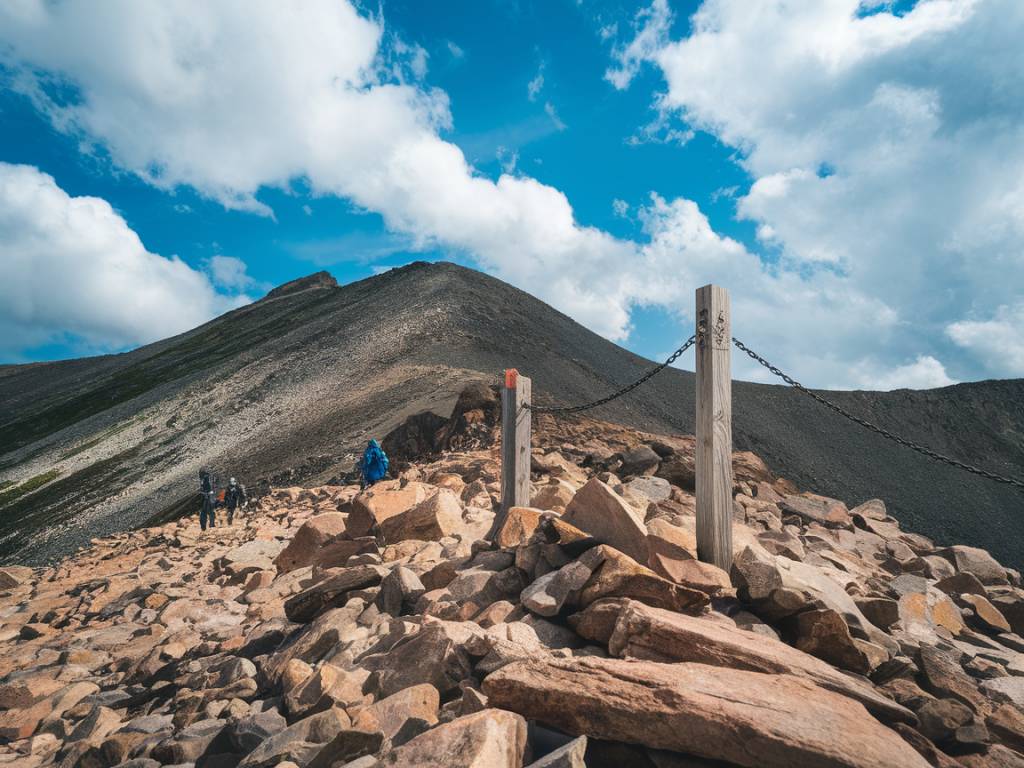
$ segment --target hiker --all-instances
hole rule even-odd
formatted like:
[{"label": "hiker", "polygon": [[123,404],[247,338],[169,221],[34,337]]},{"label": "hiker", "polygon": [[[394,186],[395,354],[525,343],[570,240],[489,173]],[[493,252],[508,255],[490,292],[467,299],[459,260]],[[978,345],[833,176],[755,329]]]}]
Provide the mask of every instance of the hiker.
[{"label": "hiker", "polygon": [[224,498],[224,504],[227,508],[228,524],[231,525],[236,508],[245,508],[248,502],[244,485],[237,482],[236,478],[231,477]]},{"label": "hiker", "polygon": [[215,497],[216,493],[216,478],[211,475],[206,469],[201,469],[199,473],[200,483],[200,492],[202,499],[202,504],[200,512],[200,521],[201,529],[205,531],[208,523],[211,528],[215,526],[215,515],[214,513],[216,501]]},{"label": "hiker", "polygon": [[389,459],[376,439],[370,439],[358,466],[361,476],[360,487],[365,488],[372,485],[385,477],[389,466]]}]

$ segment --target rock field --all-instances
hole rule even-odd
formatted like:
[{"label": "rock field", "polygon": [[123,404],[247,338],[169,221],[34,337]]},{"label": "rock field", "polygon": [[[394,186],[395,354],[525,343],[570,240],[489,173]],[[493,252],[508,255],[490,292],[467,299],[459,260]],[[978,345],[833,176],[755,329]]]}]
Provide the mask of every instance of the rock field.
[{"label": "rock field", "polygon": [[0,568],[0,765],[147,768],[166,765],[218,768],[430,766],[449,768],[554,768],[738,766],[1024,766],[1024,596],[1019,575],[977,548],[940,545],[901,528],[878,499],[855,507],[799,489],[750,453],[735,453],[734,564],[730,574],[696,560],[693,438],[657,436],[584,419],[560,421],[538,418],[531,507],[515,507],[493,531],[500,472],[495,447],[445,453],[402,467],[400,476],[361,492],[357,485],[272,489],[229,526],[202,532],[194,518],[103,538],[51,568]]}]

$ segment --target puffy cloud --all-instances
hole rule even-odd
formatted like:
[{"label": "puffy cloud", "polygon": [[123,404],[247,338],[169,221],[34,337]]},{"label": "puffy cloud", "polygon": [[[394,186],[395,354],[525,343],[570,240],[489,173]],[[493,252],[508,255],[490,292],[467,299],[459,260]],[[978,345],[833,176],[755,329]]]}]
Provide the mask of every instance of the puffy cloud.
[{"label": "puffy cloud", "polygon": [[190,329],[233,307],[249,302],[246,296],[227,297],[217,292],[207,277],[175,257],[166,258],[148,251],[135,233],[106,201],[93,197],[70,197],[51,177],[30,166],[0,163],[0,355],[15,356],[31,347],[66,337],[66,329],[75,329],[72,341],[89,350],[109,350],[152,341]]},{"label": "puffy cloud", "polygon": [[239,292],[253,288],[261,288],[265,290],[269,288],[258,281],[248,274],[245,262],[235,257],[220,255],[215,255],[206,262],[208,270],[215,286],[222,289]]},{"label": "puffy cloud", "polygon": [[[871,323],[866,323],[862,340],[841,353],[851,364],[845,382],[856,385],[867,375],[879,386],[891,385],[884,366],[908,381],[948,381],[941,359],[967,378],[985,371],[1004,376],[1022,372],[1011,354],[998,360],[979,338],[979,331],[995,336],[1017,326],[1009,308],[1024,291],[1024,119],[1024,6],[1012,0],[919,0],[907,13],[895,14],[887,5],[856,0],[824,0],[812,3],[779,3],[772,0],[706,0],[691,19],[687,37],[668,41],[665,3],[653,3],[634,42],[617,52],[618,67],[610,76],[617,85],[627,83],[642,61],[652,62],[663,74],[668,90],[656,97],[656,105],[739,150],[739,161],[754,179],[749,192],[737,200],[738,215],[754,222],[767,254],[776,254],[778,271],[804,274],[807,284],[837,293],[836,312],[850,312],[866,296],[895,318],[875,350],[866,349]],[[814,378],[829,382],[828,365],[811,367]],[[883,367],[866,375],[857,361],[870,359]]]},{"label": "puffy cloud", "polygon": [[972,351],[982,360],[988,370],[995,371],[1005,371],[1017,376],[1024,376],[1024,303],[1019,303],[1013,306],[1002,306],[997,309],[992,319],[986,320],[965,320],[952,323],[946,331],[955,343]]}]

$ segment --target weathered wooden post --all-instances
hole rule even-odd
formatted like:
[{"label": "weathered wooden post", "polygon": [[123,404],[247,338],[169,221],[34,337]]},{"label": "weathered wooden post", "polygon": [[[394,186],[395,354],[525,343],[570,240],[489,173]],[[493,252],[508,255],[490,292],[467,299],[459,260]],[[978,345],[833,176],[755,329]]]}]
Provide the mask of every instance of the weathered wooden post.
[{"label": "weathered wooden post", "polygon": [[732,564],[732,498],[731,371],[730,360],[731,338],[730,303],[727,290],[716,285],[706,285],[696,290],[696,316],[697,330],[696,353],[696,453],[695,457],[697,524],[697,547],[699,560],[711,563],[729,572]]},{"label": "weathered wooden post", "polygon": [[509,509],[514,506],[529,506],[530,500],[531,438],[531,411],[523,406],[531,402],[531,380],[527,377],[520,375],[516,369],[506,369],[502,396],[502,503],[492,528],[492,532],[497,532],[503,523]]}]

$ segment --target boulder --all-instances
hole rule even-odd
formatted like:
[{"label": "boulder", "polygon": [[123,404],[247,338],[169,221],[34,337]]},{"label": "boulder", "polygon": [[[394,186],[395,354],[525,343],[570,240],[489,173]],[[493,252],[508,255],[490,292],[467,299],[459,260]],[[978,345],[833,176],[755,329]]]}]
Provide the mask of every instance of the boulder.
[{"label": "boulder", "polygon": [[591,570],[592,574],[583,586],[579,598],[579,606],[585,607],[596,600],[611,597],[621,597],[630,598],[653,606],[681,612],[699,613],[711,602],[705,592],[670,582],[616,549],[606,545],[601,545],[586,552],[578,561]]},{"label": "boulder", "polygon": [[325,546],[346,533],[346,516],[335,511],[314,516],[301,526],[289,543],[276,557],[274,563],[279,574],[314,564],[318,552]]},{"label": "boulder", "polygon": [[671,581],[693,589],[699,590],[713,596],[732,587],[729,574],[712,564],[703,562],[693,559],[676,559],[667,557],[659,552],[652,551],[651,558],[651,566],[652,570]]},{"label": "boulder", "polygon": [[12,589],[30,581],[33,575],[33,570],[25,566],[9,565],[0,568],[0,589]]},{"label": "boulder", "polygon": [[521,768],[527,742],[527,726],[523,718],[516,714],[498,709],[486,709],[479,712],[461,717],[429,730],[389,753],[380,762],[380,766],[416,766],[420,768]]},{"label": "boulder", "polygon": [[671,484],[692,493],[695,489],[695,460],[693,454],[675,453],[663,460],[655,473],[655,476],[666,480]]},{"label": "boulder", "polygon": [[647,542],[647,532],[642,515],[629,505],[607,485],[593,477],[575,495],[561,518],[565,522],[585,532],[601,543],[610,545],[640,562],[647,562],[649,554]]},{"label": "boulder", "polygon": [[416,572],[402,565],[398,565],[386,576],[381,580],[380,591],[377,597],[376,604],[382,612],[395,616],[411,613],[418,599],[426,590]]},{"label": "boulder", "polygon": [[417,684],[401,690],[360,710],[354,717],[354,727],[366,729],[377,728],[394,744],[401,734],[409,730],[411,721],[417,721],[431,726],[437,724],[440,699],[438,690],[431,684]]},{"label": "boulder", "polygon": [[1008,582],[1006,571],[988,552],[982,549],[963,545],[955,545],[936,552],[951,562],[958,572],[971,574],[978,578],[983,584],[1004,584]]},{"label": "boulder", "polygon": [[324,662],[312,674],[289,690],[284,697],[285,709],[292,720],[301,719],[337,706],[344,709],[362,702],[363,698],[361,682],[357,677],[334,665]]},{"label": "boulder", "polygon": [[349,592],[377,585],[389,573],[388,569],[375,565],[360,565],[347,568],[341,568],[326,572],[326,578],[291,597],[284,604],[285,614],[291,622],[306,623],[330,608],[343,606],[347,601]]},{"label": "boulder", "polygon": [[502,548],[510,548],[525,545],[538,526],[543,510],[534,508],[513,506],[509,509],[501,526],[493,537],[494,544]]},{"label": "boulder", "polygon": [[[967,675],[959,664],[958,653],[942,650],[934,646],[924,645],[920,648],[919,659],[922,681],[925,688],[938,697],[955,698],[968,705],[974,712],[983,713],[990,708],[973,680]],[[1014,680],[1018,678],[1000,678],[996,680],[985,681],[984,685],[1002,680]],[[986,689],[990,696],[993,694]],[[1024,679],[1020,679],[1023,686]]]},{"label": "boulder", "polygon": [[580,736],[570,741],[561,747],[530,764],[527,768],[587,768],[584,760],[588,742],[586,736]]},{"label": "boulder", "polygon": [[846,766],[864,768],[926,767],[927,762],[893,732],[875,721],[860,704],[792,675],[774,675],[688,663],[669,664],[588,657],[571,659],[542,658],[514,661],[487,676],[482,687],[491,704],[568,733],[690,754],[743,766],[787,767],[795,765]]},{"label": "boulder", "polygon": [[547,483],[536,490],[532,495],[530,501],[530,507],[543,510],[549,510],[560,512],[564,510],[577,491],[577,486],[561,478],[553,477]]},{"label": "boulder", "polygon": [[799,516],[806,524],[815,523],[830,528],[853,529],[853,520],[845,504],[839,501],[822,497],[814,497],[789,495],[777,504],[784,514],[793,514]]},{"label": "boulder", "polygon": [[410,482],[403,486],[397,481],[383,481],[363,491],[346,504],[342,511],[347,511],[346,531],[349,538],[356,538],[373,534],[381,523],[390,518],[412,508],[427,498],[428,494],[434,491],[432,487],[419,482]]},{"label": "boulder", "polygon": [[375,670],[366,685],[380,698],[388,697],[406,688],[420,684],[431,684],[443,697],[458,689],[459,682],[472,676],[472,664],[464,648],[454,640],[442,623],[431,623],[409,636],[403,638],[385,653],[361,659],[363,668]]},{"label": "boulder", "polygon": [[[1004,677],[986,680],[981,683],[981,690],[994,701],[1001,704],[1012,704],[1024,713],[1024,677]],[[981,711],[981,707],[976,707],[976,711]]]},{"label": "boulder", "polygon": [[628,449],[618,455],[621,462],[620,472],[622,476],[654,474],[662,459],[653,449],[646,445],[639,445]]},{"label": "boulder", "polygon": [[322,745],[332,740],[342,731],[350,727],[350,719],[343,710],[335,708],[311,716],[299,721],[264,740],[243,758],[238,764],[238,768],[269,768],[285,761],[290,761],[304,767],[320,750]]},{"label": "boulder", "polygon": [[577,632],[586,638],[606,643],[610,653],[617,656],[668,663],[689,662],[774,674],[786,674],[804,678],[822,687],[858,701],[877,717],[887,722],[915,722],[914,714],[878,692],[871,686],[836,670],[828,664],[779,641],[754,632],[741,629],[725,622],[710,621],[648,606],[632,601],[607,600],[594,604],[573,619]]},{"label": "boulder", "polygon": [[570,594],[583,588],[592,575],[592,569],[580,561],[573,561],[560,569],[544,575],[525,588],[519,597],[524,607],[537,615],[549,617],[557,615],[562,609]]},{"label": "boulder", "polygon": [[974,611],[976,622],[983,629],[990,632],[1010,632],[1011,628],[1006,619],[998,609],[994,607],[990,601],[982,595],[966,593],[960,596],[960,601],[968,605]]},{"label": "boulder", "polygon": [[624,485],[624,490],[630,495],[643,498],[651,502],[657,502],[669,499],[672,494],[671,484],[662,478],[642,476],[635,478]]},{"label": "boulder", "polygon": [[432,495],[410,509],[391,516],[380,522],[381,535],[386,542],[391,543],[408,540],[434,541],[463,531],[462,506],[457,495],[449,489],[441,488]]},{"label": "boulder", "polygon": [[845,621],[836,611],[830,609],[809,610],[798,615],[795,622],[796,640],[795,644],[797,648],[842,669],[865,675],[873,669],[872,661],[865,652],[855,642]]}]

